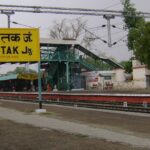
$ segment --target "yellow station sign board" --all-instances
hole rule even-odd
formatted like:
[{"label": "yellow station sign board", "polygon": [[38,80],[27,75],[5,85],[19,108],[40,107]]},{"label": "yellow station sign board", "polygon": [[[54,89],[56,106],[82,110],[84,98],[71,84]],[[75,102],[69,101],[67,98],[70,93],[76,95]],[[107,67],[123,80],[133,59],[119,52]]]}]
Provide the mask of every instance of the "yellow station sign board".
[{"label": "yellow station sign board", "polygon": [[0,28],[0,62],[32,62],[39,61],[40,59],[40,49],[39,34],[39,30],[34,28]]}]

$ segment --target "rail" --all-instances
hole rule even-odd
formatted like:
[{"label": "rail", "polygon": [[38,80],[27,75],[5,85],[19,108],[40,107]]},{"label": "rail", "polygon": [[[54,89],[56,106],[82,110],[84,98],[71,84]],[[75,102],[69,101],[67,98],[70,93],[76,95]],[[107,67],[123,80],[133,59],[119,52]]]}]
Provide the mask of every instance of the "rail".
[{"label": "rail", "polygon": [[[48,96],[43,99],[43,103],[48,104],[65,105],[63,106],[81,107],[87,108],[100,109],[114,110],[123,111],[138,112],[145,113],[150,113],[150,103],[145,102],[131,103],[124,102],[120,101],[102,101],[98,101],[80,100],[73,100],[55,98],[51,99]],[[38,102],[38,98],[37,95],[32,96],[30,97],[31,94],[27,93],[29,94],[22,93],[22,95],[16,94],[15,96],[9,95],[9,96],[5,94],[6,95],[1,95],[1,92],[0,94],[0,99],[7,100],[24,101],[32,102],[36,103]],[[26,94],[27,96],[27,97],[25,96]],[[107,95],[106,93],[105,95]],[[113,96],[114,98],[114,95]]]}]

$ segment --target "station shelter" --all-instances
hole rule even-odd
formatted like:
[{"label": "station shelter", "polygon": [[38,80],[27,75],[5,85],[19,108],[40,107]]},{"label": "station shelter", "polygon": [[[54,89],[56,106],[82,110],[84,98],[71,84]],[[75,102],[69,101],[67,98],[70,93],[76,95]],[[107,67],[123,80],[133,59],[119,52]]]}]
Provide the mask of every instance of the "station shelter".
[{"label": "station shelter", "polygon": [[8,74],[0,76],[0,91],[36,91],[38,86],[38,81],[37,83],[38,77],[36,73],[21,73],[19,74]]}]

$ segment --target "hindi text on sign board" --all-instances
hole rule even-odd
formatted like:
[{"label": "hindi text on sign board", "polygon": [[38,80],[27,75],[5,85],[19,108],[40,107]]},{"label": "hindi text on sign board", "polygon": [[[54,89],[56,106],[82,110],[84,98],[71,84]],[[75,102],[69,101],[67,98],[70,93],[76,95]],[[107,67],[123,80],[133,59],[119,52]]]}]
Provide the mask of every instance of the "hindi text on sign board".
[{"label": "hindi text on sign board", "polygon": [[39,33],[38,29],[34,29],[30,28],[29,29],[15,28],[9,28],[11,29],[5,28],[0,28],[0,62],[22,62],[39,61],[40,59],[40,52]]}]

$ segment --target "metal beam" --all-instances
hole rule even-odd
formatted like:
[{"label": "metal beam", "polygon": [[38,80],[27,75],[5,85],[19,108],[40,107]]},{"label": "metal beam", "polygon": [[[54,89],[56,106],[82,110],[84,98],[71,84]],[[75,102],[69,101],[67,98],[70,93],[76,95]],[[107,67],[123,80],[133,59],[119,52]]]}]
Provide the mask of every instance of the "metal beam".
[{"label": "metal beam", "polygon": [[[77,8],[73,8],[57,7],[51,7],[35,6],[30,6],[14,5],[0,5],[0,12],[6,10],[4,11],[11,10],[12,10],[16,12],[20,12],[35,13],[49,13],[58,14],[75,15],[87,15],[98,16],[109,15],[113,15],[119,17],[123,17],[123,13],[125,12],[121,11],[112,10],[96,9],[89,9]],[[142,16],[146,18],[150,18],[150,13],[148,12],[137,12],[137,15]],[[130,17],[133,17],[131,16],[127,15]]]}]

